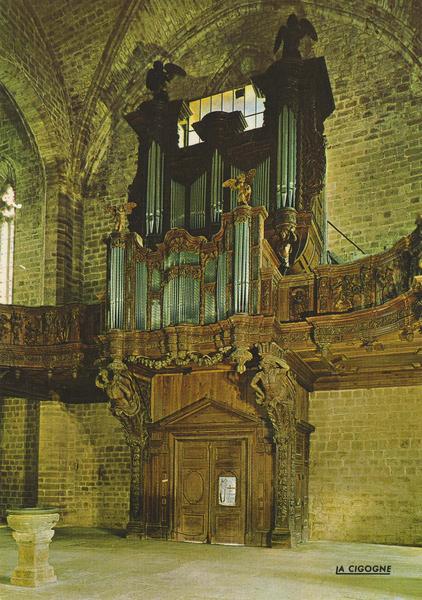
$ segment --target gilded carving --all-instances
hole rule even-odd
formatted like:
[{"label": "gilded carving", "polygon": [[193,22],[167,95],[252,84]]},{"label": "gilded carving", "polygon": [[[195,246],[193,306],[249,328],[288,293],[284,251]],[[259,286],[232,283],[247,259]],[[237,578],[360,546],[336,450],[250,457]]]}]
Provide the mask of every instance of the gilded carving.
[{"label": "gilded carving", "polygon": [[223,187],[228,187],[232,190],[237,192],[237,201],[238,205],[249,205],[251,197],[252,191],[251,185],[256,173],[256,169],[252,169],[245,173],[240,173],[234,178],[229,179],[223,182]]},{"label": "gilded carving", "polygon": [[309,312],[310,308],[309,291],[309,287],[295,287],[289,289],[290,295],[290,302],[289,313],[290,319],[295,320],[299,320],[304,318],[305,313]]},{"label": "gilded carving", "polygon": [[10,335],[10,319],[8,315],[6,314],[0,314],[0,340],[4,341],[7,337],[8,339]]},{"label": "gilded carving", "polygon": [[120,233],[128,231],[128,215],[130,215],[137,204],[133,202],[129,202],[119,206],[107,207],[106,211],[113,216],[114,222],[114,232]]},{"label": "gilded carving", "polygon": [[184,351],[179,351],[175,353],[170,353],[160,359],[154,359],[143,356],[133,356],[128,357],[128,361],[136,364],[140,364],[154,370],[159,370],[170,367],[185,366],[195,364],[199,366],[211,366],[222,362],[223,360],[232,349],[232,346],[226,346],[217,351],[216,353],[203,355],[198,352]]},{"label": "gilded carving", "polygon": [[290,258],[294,244],[297,242],[296,224],[297,220],[297,216],[296,209],[291,207],[286,207],[278,211],[274,219],[274,235],[272,241],[272,243],[278,255],[281,260],[280,269],[283,274],[286,272],[290,265]]}]

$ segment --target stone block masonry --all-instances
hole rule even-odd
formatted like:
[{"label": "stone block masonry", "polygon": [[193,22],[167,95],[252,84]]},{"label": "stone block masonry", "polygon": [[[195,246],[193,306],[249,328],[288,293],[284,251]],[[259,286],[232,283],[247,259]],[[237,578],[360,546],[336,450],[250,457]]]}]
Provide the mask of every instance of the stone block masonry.
[{"label": "stone block masonry", "polygon": [[6,509],[13,507],[29,506],[36,504],[37,488],[39,405],[37,401],[18,398],[0,398],[0,520],[5,520],[6,514]]},{"label": "stone block masonry", "polygon": [[106,403],[66,405],[57,400],[39,401],[17,398],[5,398],[0,401],[0,519],[4,520],[6,508],[38,505],[58,507],[61,516],[60,525],[94,526],[116,528],[125,528],[128,520],[130,475],[130,455],[120,424],[109,412]]},{"label": "stone block masonry", "polygon": [[317,427],[311,438],[310,473],[310,515],[311,539],[317,539],[407,545],[422,545],[421,511],[422,489],[422,386],[409,386],[400,388],[363,389],[325,392],[315,392],[310,395],[310,422]]},{"label": "stone block masonry", "polygon": [[130,456],[120,424],[109,412],[106,404],[78,404],[66,405],[58,401],[46,401],[41,403],[40,422],[38,501],[40,505],[55,506],[60,509],[62,525],[94,526],[117,528],[125,528],[128,520],[130,468]]}]

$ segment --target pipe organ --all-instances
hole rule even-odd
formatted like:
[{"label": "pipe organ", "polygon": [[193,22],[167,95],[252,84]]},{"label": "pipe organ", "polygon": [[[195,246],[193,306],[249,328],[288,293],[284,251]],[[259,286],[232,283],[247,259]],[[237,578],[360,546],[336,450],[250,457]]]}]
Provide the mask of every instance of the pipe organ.
[{"label": "pipe organ", "polygon": [[[261,127],[249,129],[242,111],[213,110],[191,125],[201,142],[179,148],[178,135],[192,112],[184,100],[170,100],[165,86],[175,73],[185,74],[181,67],[156,61],[146,80],[154,96],[125,117],[139,137],[138,168],[128,196],[129,231],[124,207],[116,210],[115,230],[108,238],[107,326],[111,363],[99,373],[96,386],[108,389],[113,413],[122,420],[131,446],[132,468],[131,503],[128,533],[187,541],[289,546],[307,540],[307,479],[311,426],[307,421],[307,392],[295,380],[278,339],[279,320],[286,316],[285,297],[291,299],[294,321],[305,300],[313,301],[310,281],[324,259],[325,213],[322,209],[325,166],[323,123],[335,108],[323,57],[302,61],[299,54],[284,56],[252,79],[255,94],[265,105]],[[131,378],[130,406],[137,397],[138,413],[129,415],[116,401],[119,391],[126,396]],[[305,277],[308,289],[285,288],[286,274]]]},{"label": "pipe organ", "polygon": [[[181,149],[178,144],[178,122],[190,114],[189,105],[182,101],[171,101],[160,96],[144,103],[126,118],[140,139],[138,172],[130,189],[129,200],[138,203],[130,218],[131,230],[142,235],[146,248],[163,241],[166,232],[175,227],[185,227],[191,234],[209,237],[217,233],[222,223],[222,215],[236,207],[236,193],[221,186],[223,181],[244,171],[256,168],[251,205],[265,207],[269,215],[265,227],[267,238],[287,270],[294,272],[309,271],[324,261],[325,214],[321,207],[325,170],[325,146],[322,123],[335,109],[324,58],[313,58],[306,60],[281,59],[270,65],[266,72],[254,77],[252,81],[258,97],[264,98],[265,107],[262,127],[245,131],[247,123],[241,112],[212,111],[192,126],[202,141]],[[297,235],[290,261],[286,261],[284,244],[285,228],[294,229]]]},{"label": "pipe organ", "polygon": [[260,309],[260,277],[264,248],[264,223],[267,213],[264,207],[239,206],[231,212],[224,215],[222,225],[218,233],[209,242],[205,237],[193,237],[184,229],[172,228],[155,250],[143,247],[141,239],[137,233],[112,234],[108,241],[108,262],[109,266],[107,323],[110,329],[149,330],[186,323],[196,325],[212,323],[233,314],[258,314]]},{"label": "pipe organ", "polygon": [[[248,130],[245,116],[239,111],[214,110],[192,125],[201,142],[184,148],[178,145],[179,124],[190,116],[189,104],[181,100],[170,100],[164,85],[176,67],[156,61],[149,77],[153,98],[125,117],[139,137],[138,169],[128,195],[129,228],[123,228],[119,211],[116,226],[108,241],[107,339],[111,361],[97,379],[97,386],[108,390],[112,410],[121,420],[131,446],[132,466],[131,506],[128,533],[183,541],[288,546],[308,540],[308,477],[310,436],[314,427],[308,423],[308,391],[314,386],[309,374],[317,367],[323,377],[354,377],[362,364],[349,370],[345,354],[373,348],[372,327],[386,328],[412,301],[411,280],[420,270],[420,223],[417,230],[385,254],[337,267],[324,264],[326,230],[324,200],[325,154],[324,121],[335,109],[324,58],[300,58],[294,15],[280,31],[285,43],[283,57],[251,80],[257,96],[264,101],[263,126]],[[352,324],[353,345],[338,320],[357,310],[367,311],[368,324],[363,334]],[[118,387],[126,398],[130,377],[135,393],[117,406]],[[135,396],[140,408],[135,415],[123,407],[132,405]],[[411,342],[413,331],[408,324],[400,335]],[[334,355],[330,347],[338,341],[342,353]],[[315,33],[311,24],[304,19],[307,33]]]}]

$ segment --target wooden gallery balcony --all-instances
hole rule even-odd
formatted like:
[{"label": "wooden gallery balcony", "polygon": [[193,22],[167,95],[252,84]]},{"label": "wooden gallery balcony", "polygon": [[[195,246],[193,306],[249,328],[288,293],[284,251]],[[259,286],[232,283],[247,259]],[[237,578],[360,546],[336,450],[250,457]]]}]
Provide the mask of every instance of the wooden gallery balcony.
[{"label": "wooden gallery balcony", "polygon": [[92,397],[97,393],[94,382],[100,358],[119,357],[140,369],[154,372],[178,368],[205,369],[217,363],[224,369],[238,368],[242,351],[274,342],[286,352],[286,357],[301,384],[308,390],[385,385],[387,373],[389,385],[420,382],[422,366],[422,271],[421,267],[422,227],[420,219],[414,232],[400,240],[388,251],[344,265],[322,265],[310,272],[283,276],[278,269],[279,260],[264,235],[265,207],[240,206],[223,215],[221,229],[210,239],[192,236],[185,229],[171,229],[155,248],[144,248],[138,234],[113,232],[108,239],[108,284],[106,306],[75,304],[57,307],[0,306],[0,373],[4,392],[38,395],[57,393],[71,399],[75,393]]}]

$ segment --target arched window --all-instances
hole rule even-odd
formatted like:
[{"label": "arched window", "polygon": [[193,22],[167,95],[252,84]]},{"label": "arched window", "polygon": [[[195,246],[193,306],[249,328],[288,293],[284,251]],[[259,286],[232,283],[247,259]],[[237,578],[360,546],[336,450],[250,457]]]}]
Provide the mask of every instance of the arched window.
[{"label": "arched window", "polygon": [[16,209],[21,208],[21,205],[16,203],[15,194],[15,179],[13,169],[9,162],[4,159],[0,161],[0,303],[5,304],[12,304],[13,280],[13,267],[14,237],[16,213]]},{"label": "arched window", "polygon": [[245,86],[195,100],[189,102],[189,107],[192,114],[186,120],[179,122],[179,146],[181,147],[193,145],[201,141],[198,135],[193,129],[192,124],[201,120],[207,113],[215,111],[227,111],[225,112],[240,111],[244,116],[247,124],[246,130],[263,126],[264,99],[258,96],[252,84],[247,84]]}]

